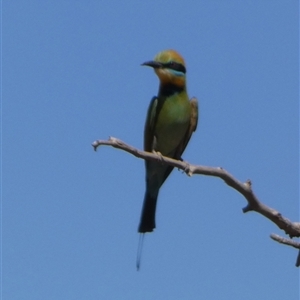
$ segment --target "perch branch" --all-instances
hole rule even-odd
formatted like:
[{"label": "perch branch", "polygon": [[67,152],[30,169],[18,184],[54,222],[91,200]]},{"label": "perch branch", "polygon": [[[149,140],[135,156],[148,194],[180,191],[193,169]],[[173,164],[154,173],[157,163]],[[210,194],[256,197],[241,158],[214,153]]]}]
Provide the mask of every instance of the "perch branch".
[{"label": "perch branch", "polygon": [[[182,170],[189,176],[196,174],[217,177],[221,178],[226,184],[234,189],[244,196],[248,203],[243,209],[244,213],[251,211],[254,211],[264,216],[273,222],[291,238],[296,237],[300,237],[300,223],[290,221],[290,220],[284,217],[276,210],[267,206],[261,202],[259,200],[252,190],[251,181],[242,182],[238,180],[232,175],[224,169],[220,167],[212,167],[196,165],[192,165],[184,161],[177,160],[163,156],[160,154],[142,151],[135,148],[114,137],[110,137],[109,140],[99,140],[92,142],[95,152],[100,145],[111,146],[125,151],[135,156],[146,160],[159,161]],[[295,247],[295,246],[300,244],[284,238],[275,238],[275,235],[271,235],[271,238],[281,243]]]}]

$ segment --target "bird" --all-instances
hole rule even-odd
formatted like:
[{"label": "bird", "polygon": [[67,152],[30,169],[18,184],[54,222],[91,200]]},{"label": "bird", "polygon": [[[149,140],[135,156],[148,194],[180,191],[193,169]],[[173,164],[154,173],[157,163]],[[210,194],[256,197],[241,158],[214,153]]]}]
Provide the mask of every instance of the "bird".
[{"label": "bird", "polygon": [[[153,68],[159,79],[159,86],[158,95],[153,97],[148,108],[144,131],[144,150],[148,152],[152,152],[178,160],[182,160],[182,155],[194,131],[196,130],[198,122],[198,101],[194,96],[190,101],[187,93],[186,80],[186,67],[184,59],[176,50],[166,50],[158,53],[153,60],[145,62],[141,65]],[[154,230],[156,226],[155,217],[159,190],[174,168],[159,161],[145,160],[146,178],[146,189],[138,228],[138,232],[143,235]]]}]

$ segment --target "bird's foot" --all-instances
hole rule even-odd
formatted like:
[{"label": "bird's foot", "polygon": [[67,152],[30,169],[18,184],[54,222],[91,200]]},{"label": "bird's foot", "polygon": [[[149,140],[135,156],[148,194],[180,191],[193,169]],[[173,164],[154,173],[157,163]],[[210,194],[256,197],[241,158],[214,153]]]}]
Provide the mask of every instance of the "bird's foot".
[{"label": "bird's foot", "polygon": [[161,162],[163,162],[163,155],[158,151],[152,150],[152,153],[158,156],[158,160]]},{"label": "bird's foot", "polygon": [[190,164],[186,161],[184,161],[181,157],[180,160],[181,161],[185,164],[185,167],[183,171],[181,171],[185,173],[189,176],[192,176],[193,173],[192,172]]}]

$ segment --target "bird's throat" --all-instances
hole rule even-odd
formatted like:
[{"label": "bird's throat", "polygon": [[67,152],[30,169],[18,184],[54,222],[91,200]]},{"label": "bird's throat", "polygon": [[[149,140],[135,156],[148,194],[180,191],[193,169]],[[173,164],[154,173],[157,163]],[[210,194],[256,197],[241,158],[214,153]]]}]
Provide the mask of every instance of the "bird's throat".
[{"label": "bird's throat", "polygon": [[185,86],[181,86],[173,84],[160,84],[159,91],[159,95],[161,96],[168,97],[174,95],[174,94],[183,92],[185,90]]}]

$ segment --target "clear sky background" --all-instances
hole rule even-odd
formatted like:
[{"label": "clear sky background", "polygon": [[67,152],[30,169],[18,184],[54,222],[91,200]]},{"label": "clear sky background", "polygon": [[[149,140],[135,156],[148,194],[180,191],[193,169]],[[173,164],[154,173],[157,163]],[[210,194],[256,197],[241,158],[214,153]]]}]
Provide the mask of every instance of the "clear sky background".
[{"label": "clear sky background", "polygon": [[261,1],[184,1],[180,0],[164,1],[100,1],[23,1],[3,1],[2,72],[3,171],[2,194],[2,245],[3,299],[15,300],[82,299],[252,299],[299,299],[299,271],[295,266],[297,250],[271,241],[270,233],[284,234],[270,221],[255,213],[242,214],[245,198],[216,178],[196,175],[190,178],[175,169],[160,191],[156,231],[146,236],[141,268],[138,273],[135,266],[138,237],[137,229],[144,193],[144,161],[115,148],[103,147],[94,153],[91,144],[95,140],[114,136],[138,148],[142,148],[145,116],[151,98],[158,91],[158,80],[153,71],[139,64],[151,59],[161,50],[172,48],[180,52],[186,60],[189,96],[197,96],[200,103],[200,119],[198,127],[183,157],[191,163],[225,168],[241,181],[252,180],[254,191],[262,202],[278,210],[292,221],[299,221],[299,14],[298,1],[267,0]]}]

